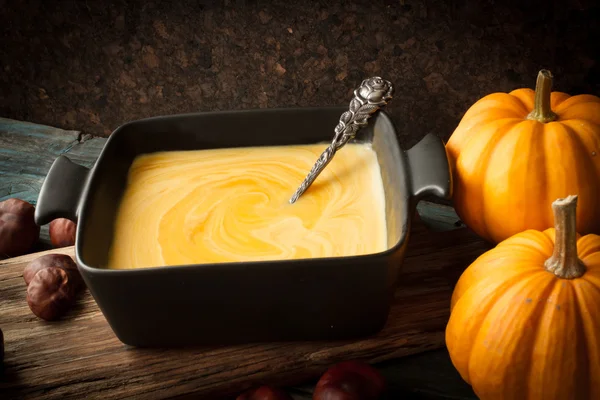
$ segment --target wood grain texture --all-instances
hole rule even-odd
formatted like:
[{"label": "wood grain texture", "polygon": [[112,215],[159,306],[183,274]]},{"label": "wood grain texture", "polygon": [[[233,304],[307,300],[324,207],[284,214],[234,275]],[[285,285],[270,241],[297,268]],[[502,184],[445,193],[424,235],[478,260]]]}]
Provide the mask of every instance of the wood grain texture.
[{"label": "wood grain texture", "polygon": [[[29,202],[35,206],[44,179],[51,165],[59,155],[66,155],[74,161],[87,167],[92,167],[107,139],[94,137],[82,134],[78,131],[69,131],[47,126],[4,118],[0,118],[0,201],[15,197]],[[48,233],[48,225],[41,228],[39,245],[35,249],[43,249],[51,247]]]},{"label": "wood grain texture", "polygon": [[[386,327],[377,335],[356,341],[271,343],[209,348],[169,349],[138,349],[123,345],[115,336],[89,293],[85,292],[71,312],[60,321],[46,322],[37,319],[28,309],[22,272],[27,262],[41,254],[33,254],[0,262],[0,325],[4,331],[6,348],[5,370],[0,383],[0,392],[11,398],[68,399],[92,398],[113,399],[129,398],[142,399],[171,398],[219,398],[234,395],[244,389],[258,383],[293,385],[318,376],[330,365],[341,360],[356,358],[374,363],[444,347],[444,327],[448,317],[451,291],[458,277],[465,267],[489,247],[466,229],[434,233],[417,220],[413,229],[401,280]],[[73,247],[51,251],[73,255]]]}]

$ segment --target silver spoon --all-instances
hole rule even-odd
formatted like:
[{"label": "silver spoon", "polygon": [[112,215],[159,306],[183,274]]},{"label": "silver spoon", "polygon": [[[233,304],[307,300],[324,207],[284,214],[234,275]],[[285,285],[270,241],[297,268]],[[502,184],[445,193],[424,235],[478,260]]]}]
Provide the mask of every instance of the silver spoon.
[{"label": "silver spoon", "polygon": [[388,81],[376,76],[363,80],[361,84],[354,92],[354,96],[349,105],[349,110],[342,114],[338,124],[335,128],[335,135],[332,142],[319,157],[309,173],[288,202],[291,204],[295,203],[298,199],[316,179],[332,159],[336,152],[344,146],[349,141],[354,138],[358,130],[365,125],[372,114],[387,104],[392,97],[394,92],[392,84]]}]

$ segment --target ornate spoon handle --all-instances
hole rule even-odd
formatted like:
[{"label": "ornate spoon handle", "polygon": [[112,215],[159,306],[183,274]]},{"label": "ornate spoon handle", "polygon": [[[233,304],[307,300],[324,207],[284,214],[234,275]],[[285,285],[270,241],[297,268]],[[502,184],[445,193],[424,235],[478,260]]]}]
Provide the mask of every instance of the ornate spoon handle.
[{"label": "ornate spoon handle", "polygon": [[336,152],[340,149],[350,140],[355,137],[358,130],[365,125],[372,114],[387,104],[392,97],[394,92],[394,88],[390,82],[379,77],[372,77],[362,81],[361,85],[354,91],[354,98],[351,100],[348,111],[344,112],[341,116],[338,124],[335,128],[335,135],[332,142],[319,157],[309,173],[289,201],[291,204],[295,203],[298,199],[316,179],[332,159]]}]

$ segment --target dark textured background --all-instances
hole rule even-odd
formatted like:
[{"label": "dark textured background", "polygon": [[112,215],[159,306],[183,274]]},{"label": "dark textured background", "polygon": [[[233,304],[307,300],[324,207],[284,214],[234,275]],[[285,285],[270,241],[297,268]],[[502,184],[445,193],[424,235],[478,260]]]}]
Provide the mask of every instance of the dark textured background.
[{"label": "dark textured background", "polygon": [[347,104],[353,88],[365,77],[378,74],[392,81],[398,90],[389,110],[402,135],[403,146],[410,146],[427,132],[434,132],[447,139],[470,104],[485,94],[533,85],[538,68],[550,68],[556,77],[555,89],[569,92],[600,94],[598,0],[538,1],[458,0],[310,1],[260,0],[98,1],[36,1],[0,0],[0,115],[105,136],[126,121],[155,115],[214,110]]}]

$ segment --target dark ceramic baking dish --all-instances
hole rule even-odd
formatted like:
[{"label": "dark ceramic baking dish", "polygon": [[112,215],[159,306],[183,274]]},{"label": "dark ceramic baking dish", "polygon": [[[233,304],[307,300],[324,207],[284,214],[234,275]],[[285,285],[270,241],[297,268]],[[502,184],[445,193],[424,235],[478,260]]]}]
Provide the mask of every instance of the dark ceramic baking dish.
[{"label": "dark ceramic baking dish", "polygon": [[203,149],[330,142],[334,127],[345,108],[278,109],[187,114],[152,118],[127,123],[112,133],[93,168],[89,170],[61,156],[53,163],[43,184],[36,209],[36,222],[41,226],[60,216],[78,222],[75,250],[78,267],[90,291],[114,332],[123,343],[136,346],[169,346],[244,343],[262,341],[347,339],[374,334],[385,325],[407,244],[411,217],[419,199],[426,195],[451,198],[451,176],[444,144],[437,136],[428,135],[410,150],[404,151],[399,147],[394,126],[386,113],[378,112],[357,135],[357,142],[371,142],[378,157],[384,184],[389,250],[380,253],[358,256],[281,261],[228,263],[117,270],[104,269],[113,237],[113,227],[120,197],[125,189],[129,166],[137,155],[158,151]]}]

